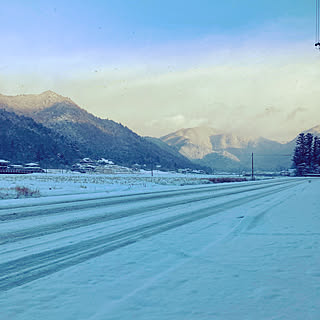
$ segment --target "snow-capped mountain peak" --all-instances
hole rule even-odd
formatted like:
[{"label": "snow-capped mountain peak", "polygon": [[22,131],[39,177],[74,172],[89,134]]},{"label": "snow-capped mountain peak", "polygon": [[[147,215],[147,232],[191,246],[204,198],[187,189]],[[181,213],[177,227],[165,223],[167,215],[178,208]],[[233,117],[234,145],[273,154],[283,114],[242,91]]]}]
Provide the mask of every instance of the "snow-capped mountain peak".
[{"label": "snow-capped mountain peak", "polygon": [[215,169],[228,170],[233,170],[243,168],[251,167],[251,154],[254,153],[257,155],[257,166],[262,169],[271,169],[277,167],[290,167],[291,158],[281,156],[284,154],[290,154],[293,145],[284,144],[261,137],[247,136],[234,133],[222,133],[214,129],[198,127],[179,130],[166,136],[161,138],[166,143],[174,147],[182,154],[192,160]]},{"label": "snow-capped mountain peak", "polygon": [[13,96],[9,96],[0,94],[0,104],[1,106],[15,111],[30,112],[41,110],[49,107],[57,103],[66,102],[70,103],[75,104],[70,98],[62,96],[52,91],[48,90],[40,94],[24,94]]}]

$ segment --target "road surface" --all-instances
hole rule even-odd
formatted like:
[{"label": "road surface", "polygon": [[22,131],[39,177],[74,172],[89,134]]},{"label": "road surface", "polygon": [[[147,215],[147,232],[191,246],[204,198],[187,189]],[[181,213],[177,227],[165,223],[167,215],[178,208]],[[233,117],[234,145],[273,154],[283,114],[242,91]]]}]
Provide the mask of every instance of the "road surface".
[{"label": "road surface", "polygon": [[[283,260],[292,258],[290,243],[295,244],[299,256],[304,256],[303,247],[313,251],[314,245],[309,242],[312,237],[318,241],[319,220],[307,211],[317,210],[317,200],[312,198],[318,189],[320,180],[296,179],[292,178],[225,185],[211,185],[180,188],[176,190],[133,194],[109,197],[100,194],[96,196],[61,197],[0,204],[0,307],[5,319],[233,319],[294,319],[299,313],[293,312],[297,295],[291,292],[290,284],[286,293],[279,277],[285,282],[289,262]],[[309,319],[320,310],[315,301],[315,293],[320,287],[319,283],[306,290]],[[301,217],[296,217],[298,208],[306,208],[300,214],[315,224],[304,230]],[[298,270],[294,269],[289,278],[298,289],[297,284],[292,277],[297,276]],[[316,277],[317,272],[312,269],[308,279]],[[312,261],[320,255],[307,254]],[[311,204],[302,205],[308,198]],[[280,252],[289,256],[276,256]],[[286,240],[281,248],[281,238]],[[282,214],[276,215],[278,209]]]}]

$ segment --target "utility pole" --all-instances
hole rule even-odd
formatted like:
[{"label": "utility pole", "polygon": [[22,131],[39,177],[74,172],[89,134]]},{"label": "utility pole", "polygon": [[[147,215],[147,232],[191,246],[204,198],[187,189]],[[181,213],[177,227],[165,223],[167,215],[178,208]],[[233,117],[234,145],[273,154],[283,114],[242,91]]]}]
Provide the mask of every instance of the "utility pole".
[{"label": "utility pole", "polygon": [[254,166],[253,153],[252,154],[252,181],[255,180],[254,177]]}]

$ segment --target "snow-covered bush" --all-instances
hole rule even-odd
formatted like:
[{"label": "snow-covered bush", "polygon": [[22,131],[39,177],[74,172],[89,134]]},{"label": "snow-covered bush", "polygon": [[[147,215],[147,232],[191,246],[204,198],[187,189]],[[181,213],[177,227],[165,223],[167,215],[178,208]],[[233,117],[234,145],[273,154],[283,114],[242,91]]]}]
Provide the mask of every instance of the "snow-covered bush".
[{"label": "snow-covered bush", "polygon": [[20,198],[35,197],[39,197],[40,195],[40,194],[39,190],[35,189],[33,189],[23,186],[16,186],[14,189],[16,193],[16,198]]}]

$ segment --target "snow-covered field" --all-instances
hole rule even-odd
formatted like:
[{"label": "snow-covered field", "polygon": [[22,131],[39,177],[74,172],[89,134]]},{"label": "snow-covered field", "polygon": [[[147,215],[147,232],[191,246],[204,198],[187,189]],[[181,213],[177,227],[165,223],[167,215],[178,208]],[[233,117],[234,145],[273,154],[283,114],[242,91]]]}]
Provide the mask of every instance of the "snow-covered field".
[{"label": "snow-covered field", "polygon": [[[84,182],[68,176],[68,183],[63,183],[44,175],[32,175],[27,178],[45,197],[26,199],[0,200],[0,319],[49,319],[94,319],[98,320],[129,319],[189,320],[234,319],[318,319],[320,314],[320,251],[320,206],[319,201],[320,179],[304,179],[292,178],[214,185],[190,185],[185,181],[165,183],[161,187],[154,181],[138,180],[129,191],[126,183],[115,183],[114,191],[106,190],[112,183],[93,181],[86,181],[86,192],[80,187]],[[7,182],[6,188],[23,181],[11,181]],[[185,179],[185,177],[171,177],[167,179]],[[130,179],[122,175],[121,179]]]},{"label": "snow-covered field", "polygon": [[41,196],[47,196],[101,192],[113,193],[121,191],[137,190],[146,191],[163,189],[163,186],[170,186],[193,185],[208,183],[209,175],[199,175],[171,173],[158,171],[154,171],[153,176],[147,171],[139,173],[127,174],[83,174],[75,172],[62,172],[58,170],[52,170],[48,173],[44,173],[24,175],[0,175],[0,199],[23,197],[23,195],[17,195],[16,187],[25,187],[32,191],[36,191],[34,197]]}]

